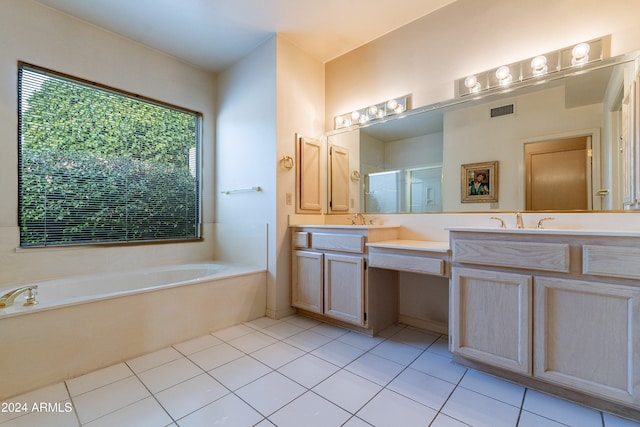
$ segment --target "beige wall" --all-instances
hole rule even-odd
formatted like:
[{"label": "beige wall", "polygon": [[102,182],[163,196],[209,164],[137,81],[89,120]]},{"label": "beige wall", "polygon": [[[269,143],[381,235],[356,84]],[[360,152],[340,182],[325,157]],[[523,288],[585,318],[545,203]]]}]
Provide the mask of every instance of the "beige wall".
[{"label": "beige wall", "polygon": [[[277,70],[276,84],[277,90],[277,107],[276,157],[273,161],[276,168],[277,193],[274,201],[276,212],[275,245],[272,252],[275,256],[270,256],[277,273],[275,285],[275,298],[267,303],[267,314],[277,318],[292,313],[290,293],[290,239],[288,229],[288,214],[295,214],[295,168],[287,169],[282,166],[280,161],[285,154],[295,158],[295,133],[314,138],[322,138],[324,126],[324,65],[299,49],[282,36],[277,35]],[[287,193],[292,194],[290,206],[286,204]]]},{"label": "beige wall", "polygon": [[640,2],[633,0],[538,0],[534,2],[527,0],[459,0],[326,64],[326,127],[331,127],[335,115],[401,95],[412,94],[412,108],[454,98],[454,80],[468,75],[571,45],[575,43],[611,34],[611,54],[616,55],[640,48],[640,26],[636,24],[640,12]]},{"label": "beige wall", "polygon": [[[217,189],[216,222],[234,224],[266,223],[268,228],[267,247],[267,314],[272,317],[281,317],[291,313],[289,276],[290,266],[288,215],[295,212],[295,170],[281,167],[280,159],[285,155],[295,156],[295,133],[311,137],[321,137],[323,130],[323,66],[280,36],[274,36],[219,76],[218,116],[216,146],[216,171]],[[219,194],[221,190],[259,186],[264,191],[243,193],[226,196]],[[292,205],[286,205],[286,193],[292,194]]]},{"label": "beige wall", "polygon": [[[29,0],[0,0],[0,110],[0,286],[74,274],[108,271],[114,269],[139,268],[154,265],[213,259],[213,174],[212,169],[215,104],[215,77],[156,50],[144,46]],[[200,243],[131,246],[114,248],[36,249],[17,251],[19,236],[17,220],[17,60],[20,60],[194,110],[203,113],[203,213],[205,241]]]}]

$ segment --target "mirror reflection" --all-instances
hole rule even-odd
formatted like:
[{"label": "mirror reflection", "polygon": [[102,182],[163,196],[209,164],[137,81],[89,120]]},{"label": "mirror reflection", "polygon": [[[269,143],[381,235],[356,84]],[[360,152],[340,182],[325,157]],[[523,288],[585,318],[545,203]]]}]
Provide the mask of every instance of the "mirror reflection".
[{"label": "mirror reflection", "polygon": [[[329,133],[327,140],[329,147],[341,147],[349,151],[349,182],[345,183],[350,199],[349,212],[381,213],[468,212],[495,210],[601,210],[622,209],[623,180],[620,172],[624,167],[619,142],[623,129],[623,102],[634,76],[634,58],[623,56],[609,59],[595,65],[590,70],[580,70],[501,92],[472,98],[463,98],[409,112],[403,116],[357,128]],[[496,162],[495,198],[469,196],[468,190],[478,171],[465,172],[464,165]]]}]

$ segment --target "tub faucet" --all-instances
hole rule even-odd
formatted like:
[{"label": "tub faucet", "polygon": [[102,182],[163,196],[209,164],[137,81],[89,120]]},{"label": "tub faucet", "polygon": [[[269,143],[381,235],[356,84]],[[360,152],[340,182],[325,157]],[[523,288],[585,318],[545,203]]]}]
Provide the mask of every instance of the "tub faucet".
[{"label": "tub faucet", "polygon": [[523,223],[522,214],[521,212],[516,212],[516,228],[521,229],[525,228]]},{"label": "tub faucet", "polygon": [[21,294],[27,292],[26,302],[23,305],[28,306],[36,305],[38,302],[36,298],[38,286],[36,285],[28,285],[8,292],[0,297],[0,308],[7,307],[13,305],[16,298]]}]

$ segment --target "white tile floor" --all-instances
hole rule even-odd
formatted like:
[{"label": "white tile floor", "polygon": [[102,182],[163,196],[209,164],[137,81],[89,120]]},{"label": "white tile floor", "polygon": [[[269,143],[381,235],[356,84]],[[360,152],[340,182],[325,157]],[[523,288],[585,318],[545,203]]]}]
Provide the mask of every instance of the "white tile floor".
[{"label": "white tile floor", "polygon": [[[0,413],[0,427],[19,426],[37,427],[102,426],[294,426],[299,427],[322,426],[425,426],[440,427],[479,426],[546,427],[557,426],[640,427],[640,424],[568,402],[453,364],[447,349],[447,338],[401,326],[394,326],[373,338],[297,316],[278,321],[264,318],[229,328],[8,400]],[[17,412],[10,402],[26,403],[27,413]],[[33,411],[33,402],[50,404],[40,411]]]}]

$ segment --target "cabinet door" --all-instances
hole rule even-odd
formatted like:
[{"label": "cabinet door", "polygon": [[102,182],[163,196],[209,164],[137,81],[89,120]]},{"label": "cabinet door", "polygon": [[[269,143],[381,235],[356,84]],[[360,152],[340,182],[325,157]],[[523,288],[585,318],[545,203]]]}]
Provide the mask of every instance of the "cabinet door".
[{"label": "cabinet door", "polygon": [[292,256],[292,306],[320,314],[323,312],[323,254],[309,251],[293,251]]},{"label": "cabinet door", "polygon": [[364,325],[364,261],[362,256],[354,256],[331,254],[325,254],[324,262],[325,266],[324,287],[325,309],[325,315],[343,321],[358,325]]},{"label": "cabinet door", "polygon": [[540,378],[607,398],[635,404],[640,404],[640,288],[576,280],[535,277],[535,336],[534,375]]},{"label": "cabinet door", "polygon": [[349,152],[347,148],[334,145],[330,149],[330,202],[331,211],[336,212],[348,212],[350,199],[349,189],[350,185],[349,164]]},{"label": "cabinet door", "polygon": [[531,330],[532,326],[531,311],[532,277],[527,275],[462,268],[452,268],[450,307],[450,331],[452,352],[491,365],[531,375]]}]

